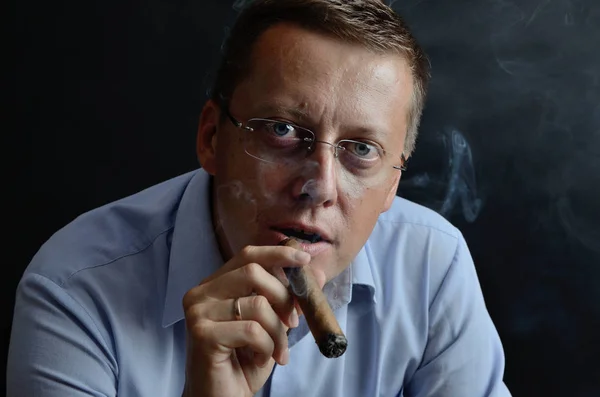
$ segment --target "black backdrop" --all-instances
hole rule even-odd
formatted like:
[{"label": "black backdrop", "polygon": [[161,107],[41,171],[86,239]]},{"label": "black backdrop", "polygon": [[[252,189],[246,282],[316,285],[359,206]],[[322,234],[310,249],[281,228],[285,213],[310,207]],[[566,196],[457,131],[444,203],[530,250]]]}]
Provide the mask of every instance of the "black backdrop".
[{"label": "black backdrop", "polygon": [[[507,358],[506,381],[515,396],[545,396],[596,397],[600,395],[600,143],[600,2],[596,0],[398,0],[391,3],[405,17],[432,60],[433,78],[417,151],[397,193],[442,213],[462,230],[472,250],[488,306],[504,343]],[[83,212],[197,167],[194,150],[197,120],[224,35],[245,1],[204,0],[94,1],[29,1],[16,3],[16,78],[17,136],[24,140],[17,153],[16,169],[21,180],[16,195],[21,209],[15,233],[21,248],[9,251],[5,329],[9,328],[16,283],[35,251],[53,232]]]}]

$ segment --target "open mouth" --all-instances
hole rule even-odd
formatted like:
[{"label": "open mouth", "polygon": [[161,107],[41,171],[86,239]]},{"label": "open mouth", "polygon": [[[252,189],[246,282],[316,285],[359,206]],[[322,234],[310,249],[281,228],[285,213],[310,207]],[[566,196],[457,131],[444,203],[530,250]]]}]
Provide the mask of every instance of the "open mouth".
[{"label": "open mouth", "polygon": [[299,240],[304,243],[315,243],[319,242],[323,240],[321,236],[317,233],[313,233],[307,232],[303,230],[294,228],[286,228],[282,229],[277,229],[281,232],[287,236],[295,238]]}]

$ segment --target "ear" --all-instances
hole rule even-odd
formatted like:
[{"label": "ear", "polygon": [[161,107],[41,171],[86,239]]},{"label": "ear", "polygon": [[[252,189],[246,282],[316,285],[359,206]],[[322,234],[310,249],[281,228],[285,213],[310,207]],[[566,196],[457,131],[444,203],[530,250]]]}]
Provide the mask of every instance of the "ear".
[{"label": "ear", "polygon": [[215,175],[216,171],[216,157],[217,135],[217,131],[220,121],[220,107],[212,100],[207,101],[202,110],[199,120],[196,145],[196,151],[199,162],[202,168],[211,175]]},{"label": "ear", "polygon": [[401,177],[401,171],[396,174],[396,175],[393,182],[390,187],[388,192],[387,193],[384,203],[384,207],[382,211],[382,213],[388,211],[393,203],[398,187]]}]

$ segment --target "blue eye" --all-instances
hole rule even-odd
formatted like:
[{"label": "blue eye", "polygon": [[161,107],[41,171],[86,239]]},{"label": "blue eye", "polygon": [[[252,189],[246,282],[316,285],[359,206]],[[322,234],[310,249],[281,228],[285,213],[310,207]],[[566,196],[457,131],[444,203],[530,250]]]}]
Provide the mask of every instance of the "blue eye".
[{"label": "blue eye", "polygon": [[365,142],[353,141],[345,141],[343,145],[347,151],[359,158],[367,160],[372,160],[380,157],[380,153],[377,147],[371,144]]},{"label": "blue eye", "polygon": [[295,129],[292,125],[285,123],[273,123],[271,126],[272,131],[278,136],[282,137],[290,133],[293,133]]},{"label": "blue eye", "polygon": [[358,143],[354,145],[354,152],[358,155],[362,157],[366,157],[371,152],[372,148],[368,145],[364,143]]}]

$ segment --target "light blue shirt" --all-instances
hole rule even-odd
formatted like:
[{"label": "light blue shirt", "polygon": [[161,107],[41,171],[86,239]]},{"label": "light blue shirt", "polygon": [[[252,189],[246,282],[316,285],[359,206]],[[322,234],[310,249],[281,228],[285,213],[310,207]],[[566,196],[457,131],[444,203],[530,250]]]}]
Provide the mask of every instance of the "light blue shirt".
[{"label": "light blue shirt", "polygon": [[[80,216],[49,239],[32,260],[18,287],[7,369],[8,397],[153,396],[180,397],[185,379],[185,330],[182,296],[223,264],[212,228],[209,203],[209,176],[202,170],[193,171]],[[326,285],[326,292],[349,342],[347,352],[338,359],[323,358],[304,322],[290,334],[290,363],[285,366],[276,366],[261,395],[273,397],[369,397],[424,396],[474,397],[510,395],[503,382],[504,356],[499,337],[486,309],[471,256],[460,232],[435,212],[397,197],[391,209],[380,217],[368,241],[348,269],[340,275],[335,287]]]}]

